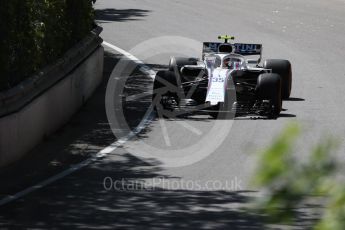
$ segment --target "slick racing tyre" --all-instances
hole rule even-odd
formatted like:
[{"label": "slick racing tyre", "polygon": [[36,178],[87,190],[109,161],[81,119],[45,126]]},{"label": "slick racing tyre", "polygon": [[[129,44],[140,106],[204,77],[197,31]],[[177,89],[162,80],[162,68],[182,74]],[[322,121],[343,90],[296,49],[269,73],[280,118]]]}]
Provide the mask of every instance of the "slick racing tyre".
[{"label": "slick racing tyre", "polygon": [[282,83],[282,99],[287,99],[290,97],[292,85],[292,76],[291,63],[287,60],[273,59],[269,59],[264,62],[264,66],[263,67],[267,69],[272,69],[272,73],[275,73],[280,75]]},{"label": "slick racing tyre", "polygon": [[157,111],[157,107],[162,106],[163,110],[164,109],[166,108],[168,99],[171,98],[176,99],[178,94],[177,89],[178,91],[177,83],[175,75],[172,71],[158,71],[156,75],[154,80],[153,87],[152,101],[154,110]]},{"label": "slick racing tyre", "polygon": [[272,105],[272,110],[273,114],[271,115],[277,116],[279,115],[282,109],[281,87],[281,78],[278,74],[270,73],[267,73],[259,75],[257,82],[257,86],[256,91],[257,95],[260,100],[270,100]]},{"label": "slick racing tyre", "polygon": [[195,58],[177,57],[171,57],[171,58],[169,62],[169,70],[174,72],[177,67],[178,72],[184,65],[197,65],[197,59]]}]

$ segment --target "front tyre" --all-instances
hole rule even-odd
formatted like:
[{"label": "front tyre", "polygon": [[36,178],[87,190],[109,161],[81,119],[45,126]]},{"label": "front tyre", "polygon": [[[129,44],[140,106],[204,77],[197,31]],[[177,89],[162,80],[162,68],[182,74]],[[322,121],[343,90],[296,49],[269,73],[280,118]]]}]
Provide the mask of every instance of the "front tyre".
[{"label": "front tyre", "polygon": [[281,87],[281,78],[278,74],[270,73],[266,73],[264,74],[260,74],[258,78],[256,91],[257,95],[260,100],[269,100],[271,104],[272,114],[273,116],[277,117],[280,113],[282,109]]},{"label": "front tyre", "polygon": [[173,72],[169,71],[158,71],[155,77],[153,85],[152,101],[152,105],[154,110],[157,111],[157,108],[161,108],[164,110],[166,109],[169,103],[169,101],[173,100],[177,100],[178,90],[176,78]]}]

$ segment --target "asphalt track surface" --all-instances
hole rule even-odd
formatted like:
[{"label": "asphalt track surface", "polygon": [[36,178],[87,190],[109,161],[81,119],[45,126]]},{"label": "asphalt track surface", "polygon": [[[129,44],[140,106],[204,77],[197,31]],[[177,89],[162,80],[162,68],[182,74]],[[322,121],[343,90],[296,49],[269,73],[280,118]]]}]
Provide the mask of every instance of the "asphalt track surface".
[{"label": "asphalt track surface", "polygon": [[[172,36],[199,41],[214,41],[219,34],[230,34],[236,36],[236,41],[262,43],[264,48],[264,58],[281,58],[291,60],[293,68],[293,88],[290,100],[282,102],[284,110],[277,120],[255,119],[248,117],[231,120],[215,120],[203,115],[178,119],[153,119],[142,133],[102,159],[50,185],[2,207],[0,222],[3,227],[34,228],[95,228],[99,229],[132,228],[147,226],[153,228],[191,228],[264,229],[260,216],[242,210],[237,207],[247,204],[248,197],[259,195],[250,183],[257,163],[257,153],[268,145],[277,134],[290,122],[297,121],[303,126],[303,134],[298,141],[295,152],[302,162],[307,156],[311,146],[331,134],[342,142],[339,151],[339,160],[344,160],[345,115],[345,67],[344,63],[345,38],[345,2],[338,0],[326,1],[314,0],[274,1],[270,0],[256,1],[196,1],[159,1],[149,0],[135,1],[99,0],[96,4],[97,21],[104,29],[102,36],[105,41],[129,52],[146,63],[154,70],[165,69],[170,56],[182,54],[200,57],[201,47],[199,53],[177,44]],[[130,75],[126,84],[125,93],[121,92],[113,98],[135,96],[124,104],[124,118],[131,129],[139,124],[150,105],[150,96],[135,97],[152,89],[152,78],[136,72],[130,74],[125,71],[124,75]],[[196,150],[207,149],[208,153],[195,162],[177,154],[176,167],[171,167],[160,160],[172,152],[176,153]],[[109,178],[113,181],[121,181],[126,178],[126,185],[137,186],[137,191],[106,190],[103,185],[104,178]],[[137,44],[166,36],[152,47],[156,54],[151,56],[133,49]],[[97,140],[95,145],[103,147],[111,143],[109,130],[96,133],[84,142]],[[139,151],[148,146],[155,148],[149,159],[141,159]],[[114,59],[111,68],[123,56],[106,46],[107,55]],[[297,228],[304,228],[312,218],[302,215]],[[229,127],[229,132],[216,133],[214,128]],[[147,184],[154,185],[155,190],[151,191],[141,188]],[[157,46],[161,40],[172,46]],[[125,131],[116,139],[126,135]]]}]

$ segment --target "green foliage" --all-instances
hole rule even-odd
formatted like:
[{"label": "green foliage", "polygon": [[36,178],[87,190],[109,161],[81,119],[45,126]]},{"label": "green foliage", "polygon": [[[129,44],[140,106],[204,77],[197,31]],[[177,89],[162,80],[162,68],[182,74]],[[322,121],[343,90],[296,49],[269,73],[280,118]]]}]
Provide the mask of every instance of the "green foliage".
[{"label": "green foliage", "polygon": [[0,76],[0,90],[8,89],[37,71],[44,66],[54,61],[81,39],[91,30],[93,26],[94,14],[92,6],[92,0],[13,0],[9,1],[0,1]]},{"label": "green foliage", "polygon": [[330,199],[323,217],[321,221],[315,226],[315,230],[343,230],[345,225],[345,186],[340,184],[333,184],[329,190],[328,194]]},{"label": "green foliage", "polygon": [[265,196],[258,199],[256,207],[268,217],[270,222],[277,223],[284,223],[293,221],[297,214],[295,211],[305,200],[308,197],[316,195],[325,195],[329,197],[329,201],[323,218],[314,228],[318,230],[336,230],[344,229],[345,223],[345,186],[338,183],[334,180],[334,175],[339,167],[330,153],[337,147],[337,143],[331,138],[322,141],[314,147],[307,161],[301,164],[293,154],[293,145],[298,138],[301,130],[297,124],[290,124],[281,135],[277,137],[273,144],[262,153],[258,169],[254,178],[254,183],[258,186],[266,191]]},{"label": "green foliage", "polygon": [[257,176],[255,179],[257,184],[261,185],[269,183],[272,185],[279,183],[282,177],[288,177],[290,172],[288,170],[293,160],[291,156],[291,147],[293,142],[297,136],[299,132],[299,128],[295,125],[290,125],[285,131],[282,135],[278,137],[275,141],[263,154],[259,165],[260,165]]}]

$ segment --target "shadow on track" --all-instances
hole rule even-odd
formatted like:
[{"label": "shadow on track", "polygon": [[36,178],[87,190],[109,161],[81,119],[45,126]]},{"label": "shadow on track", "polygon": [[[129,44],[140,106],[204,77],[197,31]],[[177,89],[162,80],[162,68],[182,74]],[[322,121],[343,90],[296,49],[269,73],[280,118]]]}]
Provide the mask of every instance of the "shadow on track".
[{"label": "shadow on track", "polygon": [[[155,163],[151,164],[142,161],[130,155],[123,155],[118,157],[116,161],[93,165],[67,178],[33,194],[17,202],[13,205],[1,208],[0,222],[2,227],[43,229],[52,228],[63,228],[80,229],[89,227],[98,229],[104,227],[111,229],[118,228],[129,229],[148,228],[171,229],[202,229],[206,228],[257,229],[264,229],[259,220],[259,216],[226,207],[228,205],[247,202],[250,192],[204,191],[189,191],[180,189],[174,190],[159,188],[152,190],[142,189],[142,182],[151,178],[169,178],[159,173],[159,169],[151,169],[157,166]],[[108,177],[119,183],[116,188],[105,190],[103,182]],[[122,179],[126,180],[122,183]]]},{"label": "shadow on track", "polygon": [[295,114],[281,113],[278,118],[278,119],[281,118],[294,118],[297,116]]},{"label": "shadow on track", "polygon": [[141,18],[147,16],[147,15],[150,11],[149,10],[135,9],[99,9],[95,10],[95,18],[98,23],[117,22],[133,21],[137,20],[141,20]]},{"label": "shadow on track", "polygon": [[283,100],[285,101],[305,101],[305,99],[301,98],[289,97],[291,98],[285,99]]},{"label": "shadow on track", "polygon": [[[56,228],[83,229],[87,228],[126,229],[150,228],[161,229],[265,229],[264,218],[261,214],[237,207],[248,203],[254,192],[248,191],[235,191],[237,192],[218,190],[210,191],[200,190],[170,189],[165,181],[162,186],[149,188],[144,186],[146,182],[159,179],[172,180],[176,181],[180,178],[174,178],[161,174],[159,164],[153,161],[148,164],[129,154],[122,154],[93,165],[30,195],[14,203],[0,208],[0,223],[3,228],[9,227],[17,229],[32,228],[39,229]],[[308,221],[313,221],[312,217],[305,213],[300,213],[297,226],[307,227]],[[104,184],[105,178],[111,179]]]}]

